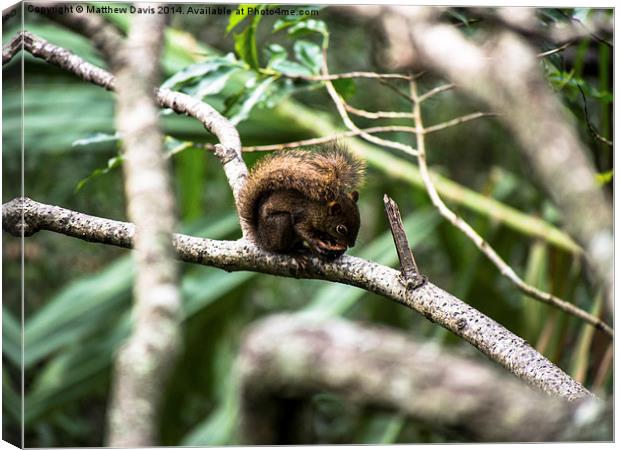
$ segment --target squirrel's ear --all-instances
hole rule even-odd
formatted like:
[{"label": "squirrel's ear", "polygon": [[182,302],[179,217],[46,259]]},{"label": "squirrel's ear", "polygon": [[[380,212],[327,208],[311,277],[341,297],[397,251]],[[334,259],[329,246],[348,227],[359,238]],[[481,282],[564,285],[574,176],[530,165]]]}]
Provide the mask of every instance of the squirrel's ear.
[{"label": "squirrel's ear", "polygon": [[352,201],[356,203],[357,203],[358,199],[359,199],[359,195],[358,191],[352,191],[349,195]]},{"label": "squirrel's ear", "polygon": [[335,215],[341,213],[342,209],[340,205],[337,201],[332,201],[328,203],[328,206],[330,214]]}]

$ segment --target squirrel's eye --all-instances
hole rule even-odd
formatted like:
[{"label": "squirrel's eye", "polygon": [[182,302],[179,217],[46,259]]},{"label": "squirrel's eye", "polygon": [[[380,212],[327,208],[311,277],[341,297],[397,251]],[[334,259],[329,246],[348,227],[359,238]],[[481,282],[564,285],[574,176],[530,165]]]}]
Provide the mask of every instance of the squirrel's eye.
[{"label": "squirrel's eye", "polygon": [[336,230],[339,234],[344,235],[346,235],[347,231],[347,229],[345,225],[339,224],[341,225],[337,225]]}]

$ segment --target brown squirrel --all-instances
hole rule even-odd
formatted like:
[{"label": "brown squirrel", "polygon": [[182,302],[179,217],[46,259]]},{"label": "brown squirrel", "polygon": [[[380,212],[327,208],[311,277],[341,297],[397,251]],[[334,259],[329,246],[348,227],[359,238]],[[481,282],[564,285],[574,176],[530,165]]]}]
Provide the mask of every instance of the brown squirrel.
[{"label": "brown squirrel", "polygon": [[333,259],[344,253],[348,247],[353,247],[360,227],[360,218],[357,205],[358,195],[357,189],[363,180],[365,164],[353,156],[340,142],[316,148],[312,151],[295,150],[278,152],[262,159],[253,169],[240,193],[239,210],[240,216],[249,226],[251,237],[261,248],[278,253],[297,254],[313,254],[326,259]]}]

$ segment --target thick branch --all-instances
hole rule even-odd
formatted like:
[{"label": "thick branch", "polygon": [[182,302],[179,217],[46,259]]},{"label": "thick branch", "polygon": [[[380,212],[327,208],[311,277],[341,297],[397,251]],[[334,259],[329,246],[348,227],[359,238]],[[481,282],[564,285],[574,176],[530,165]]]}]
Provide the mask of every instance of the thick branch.
[{"label": "thick branch", "polygon": [[[462,301],[429,282],[413,291],[407,289],[397,270],[355,257],[344,255],[333,262],[324,262],[312,257],[303,269],[296,260],[285,255],[278,255],[263,251],[245,239],[234,241],[217,241],[176,234],[173,242],[179,258],[184,261],[220,268],[229,271],[249,270],[283,276],[322,279],[352,285],[386,297],[416,311],[466,340],[483,353],[529,383],[553,395],[572,400],[591,395],[586,389],[537,352],[522,339]],[[29,199],[16,199],[3,206],[3,229],[19,237],[22,226],[30,235],[40,230],[48,230],[90,241],[131,248],[133,244],[134,225],[90,216],[58,207],[42,204]],[[21,224],[22,211],[24,220]]]},{"label": "thick branch", "polygon": [[[301,314],[273,316],[254,325],[245,337],[236,366],[241,396],[241,434],[245,444],[310,444],[314,442],[289,442],[290,434],[283,430],[293,419],[290,408],[284,410],[283,406],[321,392],[336,393],[361,406],[390,409],[442,431],[453,430],[474,441],[547,441],[580,439],[594,440],[611,439],[611,415],[603,403],[590,398],[570,403],[541,394],[487,364],[449,352],[434,343],[420,343],[403,334],[384,328],[357,325],[341,319],[319,320]],[[582,416],[588,416],[587,423],[582,422]]]},{"label": "thick branch", "polygon": [[176,226],[174,203],[167,162],[163,156],[163,140],[158,121],[158,109],[155,103],[154,90],[159,81],[159,65],[165,19],[162,15],[140,14],[135,16],[122,56],[123,65],[117,65],[117,126],[123,137],[125,187],[129,217],[136,225],[134,234],[136,269],[136,281],[134,285],[134,327],[131,335],[119,351],[115,363],[108,417],[107,443],[114,447],[134,447],[155,445],[158,441],[158,412],[164,386],[177,354],[180,342],[179,324],[181,297],[178,285],[178,273],[172,242],[172,234]]}]

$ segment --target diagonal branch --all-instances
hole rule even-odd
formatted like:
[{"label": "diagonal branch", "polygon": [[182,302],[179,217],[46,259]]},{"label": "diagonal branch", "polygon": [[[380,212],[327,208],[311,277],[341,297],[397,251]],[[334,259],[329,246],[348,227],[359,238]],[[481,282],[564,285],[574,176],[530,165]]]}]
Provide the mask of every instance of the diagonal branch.
[{"label": "diagonal branch", "polygon": [[550,89],[540,70],[539,61],[533,48],[515,33],[508,31],[497,32],[493,41],[481,46],[468,39],[452,27],[438,22],[435,17],[429,17],[429,8],[393,9],[387,7],[384,14],[405,17],[409,34],[418,59],[437,73],[455,83],[473,98],[485,102],[493,111],[497,112],[520,145],[520,149],[540,181],[562,212],[566,226],[584,247],[586,257],[594,272],[605,287],[609,310],[613,311],[613,223],[611,203],[604,192],[596,182],[594,166],[587,156],[588,152],[575,131],[575,127],[565,109]]},{"label": "diagonal branch", "polygon": [[418,163],[421,175],[432,203],[444,218],[465,234],[492,263],[497,267],[501,274],[507,278],[520,290],[531,297],[549,304],[563,311],[581,319],[603,331],[613,338],[613,329],[597,317],[551,294],[540,290],[522,280],[516,273],[478,233],[463,219],[450,210],[440,197],[431,179],[426,158],[424,131],[421,110],[421,106],[418,95],[416,82],[412,80],[410,84],[411,94],[414,101],[413,112],[415,125],[417,130],[416,138],[418,153]]},{"label": "diagonal branch", "polygon": [[[176,234],[172,240],[178,258],[184,261],[220,268],[229,271],[247,270],[289,277],[320,279],[351,285],[383,296],[414,310],[464,339],[490,358],[527,382],[552,395],[571,400],[590,396],[591,393],[531,347],[525,340],[515,335],[496,322],[462,301],[429,282],[415,290],[408,289],[397,270],[360,258],[344,255],[331,262],[324,262],[312,256],[302,268],[296,259],[263,251],[247,240],[229,241],[218,241]],[[58,207],[39,203],[27,198],[19,198],[3,205],[2,212],[3,229],[16,236],[21,236],[22,229],[26,237],[43,229],[89,241],[129,248],[133,248],[135,228],[133,224],[95,217]]]},{"label": "diagonal branch", "polygon": [[[220,159],[236,200],[239,191],[247,175],[247,168],[241,156],[241,143],[238,132],[231,122],[209,105],[188,95],[167,89],[160,88],[155,90],[157,103],[162,107],[169,108],[178,113],[189,115],[199,120],[208,131],[217,137],[220,143],[216,147],[216,155]],[[85,61],[78,56],[67,50],[57,46],[31,33],[25,31],[17,34],[16,39],[23,40],[24,49],[33,55],[106,89],[115,90],[115,77],[107,71]],[[242,222],[242,232],[246,233],[245,226]],[[4,64],[11,60],[9,58]],[[3,56],[5,52],[3,47]]]}]

